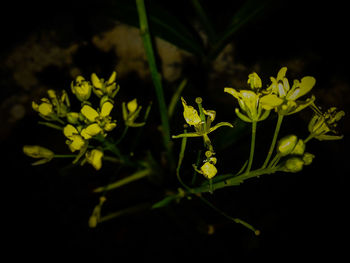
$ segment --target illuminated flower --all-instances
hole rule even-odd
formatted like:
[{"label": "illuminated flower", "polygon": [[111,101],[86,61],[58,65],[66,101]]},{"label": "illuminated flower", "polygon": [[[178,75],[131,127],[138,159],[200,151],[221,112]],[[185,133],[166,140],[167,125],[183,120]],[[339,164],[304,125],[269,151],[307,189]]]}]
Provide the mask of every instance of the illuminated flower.
[{"label": "illuminated flower", "polygon": [[82,129],[81,134],[85,139],[89,139],[94,136],[100,133],[104,133],[104,131],[110,131],[116,127],[116,122],[111,120],[113,119],[109,116],[109,115],[111,111],[113,108],[113,104],[109,101],[105,101],[102,106],[100,111],[97,111],[90,106],[85,104],[81,110],[81,114],[86,118],[86,121],[88,125],[86,128]]},{"label": "illuminated flower", "polygon": [[64,127],[63,131],[64,135],[69,139],[66,142],[72,152],[78,151],[82,149],[86,144],[87,143],[80,133],[79,132],[77,128],[70,124],[69,124]]},{"label": "illuminated flower", "polygon": [[260,99],[261,94],[250,90],[244,90],[236,91],[235,89],[227,87],[223,91],[230,94],[237,99],[240,107],[243,113],[242,114],[238,108],[234,109],[238,117],[242,120],[246,122],[256,122],[265,120],[269,116],[270,110],[263,109],[260,102],[261,98]]},{"label": "illuminated flower", "polygon": [[285,77],[287,69],[286,67],[282,67],[278,73],[276,78],[272,77],[270,78],[272,83],[267,90],[269,94],[261,98],[261,103],[264,109],[269,110],[275,109],[279,114],[284,115],[288,115],[296,113],[309,106],[314,102],[315,98],[316,97],[312,96],[304,101],[296,100],[298,99],[306,94],[311,91],[314,86],[316,81],[315,78],[308,76],[302,78],[301,81],[297,80],[294,80],[293,85],[290,89],[289,80]]},{"label": "illuminated flower", "polygon": [[185,100],[181,98],[184,109],[183,115],[186,121],[190,126],[194,126],[195,132],[191,132],[172,136],[172,138],[193,137],[203,137],[204,141],[211,151],[212,150],[211,143],[208,134],[222,126],[228,126],[233,128],[233,125],[227,122],[221,122],[212,127],[211,125],[215,118],[216,112],[212,110],[206,110],[201,107],[202,99],[197,97],[196,101],[199,107],[202,116],[198,115],[198,112],[192,106],[188,106]]},{"label": "illuminated flower", "polygon": [[38,165],[46,163],[50,161],[51,161],[54,156],[54,153],[50,150],[46,148],[36,145],[27,145],[23,146],[23,151],[27,156],[38,159],[42,159],[31,164],[34,165]]},{"label": "illuminated flower", "polygon": [[320,140],[320,141],[325,140],[338,140],[343,138],[343,136],[335,135],[330,135],[329,133],[337,134],[335,133],[337,133],[336,129],[338,121],[345,115],[345,111],[339,111],[334,107],[330,108],[327,112],[323,113],[318,110],[316,106],[312,108],[316,111],[316,113],[313,117],[309,123],[308,128],[311,137]]},{"label": "illuminated flower", "polygon": [[127,103],[123,102],[122,105],[123,118],[125,122],[125,125],[131,127],[139,127],[144,125],[145,124],[144,122],[140,123],[135,123],[135,119],[138,117],[140,112],[142,108],[142,106],[138,106],[136,97],[135,99],[134,99],[126,104]]},{"label": "illuminated flower", "polygon": [[81,101],[87,101],[90,97],[92,89],[92,86],[89,81],[86,81],[84,77],[80,76],[78,76],[75,81],[76,82],[72,81],[71,86],[72,93],[76,95],[77,98]]},{"label": "illuminated flower", "polygon": [[116,72],[114,71],[111,75],[107,81],[103,81],[105,80],[103,79],[98,78],[96,74],[94,72],[91,76],[91,80],[94,87],[93,88],[93,92],[99,97],[103,97],[101,96],[107,95],[111,98],[114,98],[119,90],[119,85],[116,85],[115,81],[116,79]]},{"label": "illuminated flower", "polygon": [[47,120],[54,120],[61,121],[58,119],[62,117],[66,117],[66,116],[69,110],[70,104],[67,93],[64,91],[62,91],[62,95],[58,98],[55,91],[50,89],[49,91],[48,89],[48,97],[50,98],[43,98],[42,97],[40,105],[33,101],[32,103],[32,107],[35,111],[39,112],[39,115],[43,118]]},{"label": "illuminated flower", "polygon": [[85,156],[88,163],[89,163],[97,170],[101,169],[102,165],[103,152],[97,149],[93,149],[93,150],[86,152]]}]

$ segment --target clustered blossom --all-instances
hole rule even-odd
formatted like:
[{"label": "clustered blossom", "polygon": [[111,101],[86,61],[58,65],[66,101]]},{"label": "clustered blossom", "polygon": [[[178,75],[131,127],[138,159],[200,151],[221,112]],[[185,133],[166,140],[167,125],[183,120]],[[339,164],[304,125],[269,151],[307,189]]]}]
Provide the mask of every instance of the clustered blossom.
[{"label": "clustered blossom", "polygon": [[[100,79],[94,72],[91,76],[91,81],[87,80],[83,76],[78,76],[75,80],[71,82],[71,91],[81,103],[81,109],[77,112],[71,111],[70,101],[67,93],[63,90],[59,97],[54,90],[48,90],[48,96],[41,99],[39,103],[33,102],[32,105],[33,109],[39,113],[39,116],[48,121],[45,125],[63,130],[63,135],[67,138],[66,142],[71,152],[79,152],[74,162],[78,162],[79,158],[85,155],[85,159],[81,163],[88,162],[97,170],[101,169],[102,165],[102,159],[104,155],[102,148],[96,148],[88,151],[90,140],[99,136],[106,137],[108,133],[114,130],[118,124],[110,115],[114,107],[114,99],[120,88],[116,83],[116,72],[113,72],[107,81]],[[137,105],[136,98],[126,105],[123,102],[123,113],[125,125],[132,127],[138,127],[144,125],[144,123],[135,123],[135,120],[138,116],[142,107]],[[40,146],[25,146],[23,149],[24,153],[34,158],[44,158],[34,164],[39,164],[47,162],[55,157],[54,153],[47,149]],[[93,92],[100,100],[99,107],[94,107],[89,100]],[[59,125],[54,124],[56,121]]]}]

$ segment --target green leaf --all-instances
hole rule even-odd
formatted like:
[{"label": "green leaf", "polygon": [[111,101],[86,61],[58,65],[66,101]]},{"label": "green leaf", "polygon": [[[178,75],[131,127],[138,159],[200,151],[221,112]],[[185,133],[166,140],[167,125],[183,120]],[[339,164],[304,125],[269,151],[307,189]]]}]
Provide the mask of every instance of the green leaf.
[{"label": "green leaf", "polygon": [[170,204],[170,203],[178,198],[178,195],[171,195],[166,197],[160,201],[154,204],[153,204],[151,208],[154,209],[155,209],[159,208],[164,207]]},{"label": "green leaf", "polygon": [[241,7],[234,15],[229,25],[226,29],[218,38],[219,39],[212,49],[209,55],[209,58],[214,59],[221,51],[230,40],[235,33],[249,22],[255,19],[261,14],[266,12],[267,8],[271,6],[272,0],[247,0]]},{"label": "green leaf", "polygon": [[[198,35],[188,27],[186,26],[184,22],[180,20],[183,16],[175,16],[153,1],[148,1],[146,7],[148,12],[149,26],[152,34],[161,38],[175,45],[180,48],[197,55],[203,55],[204,51],[201,41]],[[139,23],[135,1],[125,0],[119,0],[117,4],[111,6],[107,12],[117,20],[124,23],[137,27],[138,27]]]}]

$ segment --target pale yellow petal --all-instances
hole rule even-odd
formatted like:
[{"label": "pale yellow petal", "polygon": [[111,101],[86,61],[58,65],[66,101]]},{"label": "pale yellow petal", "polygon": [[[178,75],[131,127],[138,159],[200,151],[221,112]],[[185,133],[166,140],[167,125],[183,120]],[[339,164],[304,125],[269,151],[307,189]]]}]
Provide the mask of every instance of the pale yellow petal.
[{"label": "pale yellow petal", "polygon": [[131,114],[135,112],[138,106],[136,97],[135,99],[134,99],[131,101],[127,103],[127,108],[129,112],[129,114]]},{"label": "pale yellow petal", "polygon": [[277,95],[273,94],[269,94],[269,95],[264,96],[260,98],[260,103],[263,108],[267,110],[271,110],[276,107],[282,104],[283,103],[283,99],[279,98]]},{"label": "pale yellow petal", "polygon": [[95,119],[99,117],[99,116],[98,112],[90,106],[88,105],[84,105],[82,109],[81,108],[81,112],[85,118],[87,118],[90,122],[94,122],[97,120]]},{"label": "pale yellow petal", "polygon": [[102,84],[100,80],[95,73],[92,73],[91,78],[91,80],[93,84],[95,87],[100,89],[102,88]]},{"label": "pale yellow petal", "polygon": [[89,139],[98,134],[102,132],[102,130],[100,126],[96,123],[93,123],[88,126],[81,131],[81,135],[82,135],[84,139]]},{"label": "pale yellow petal", "polygon": [[102,106],[102,107],[101,111],[100,116],[103,117],[109,116],[110,113],[113,108],[114,107],[112,103],[108,101],[106,101]]},{"label": "pale yellow petal", "polygon": [[63,130],[64,135],[68,138],[69,138],[76,134],[79,134],[78,131],[73,125],[69,124],[65,126]]},{"label": "pale yellow petal", "polygon": [[215,166],[212,164],[208,162],[204,163],[200,169],[202,173],[206,178],[211,179],[217,174],[217,170]]}]

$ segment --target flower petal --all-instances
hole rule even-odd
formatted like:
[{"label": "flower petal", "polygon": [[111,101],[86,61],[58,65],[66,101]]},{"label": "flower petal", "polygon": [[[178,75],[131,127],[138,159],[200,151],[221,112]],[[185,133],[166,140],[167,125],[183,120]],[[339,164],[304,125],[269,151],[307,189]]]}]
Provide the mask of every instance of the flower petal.
[{"label": "flower petal", "polygon": [[93,149],[92,151],[86,153],[86,159],[88,163],[89,163],[97,170],[101,169],[102,165],[103,152],[97,149]]},{"label": "flower petal", "polygon": [[80,133],[78,131],[73,125],[69,124],[65,126],[63,130],[64,135],[68,138],[71,138],[73,135],[78,134]]},{"label": "flower petal", "polygon": [[226,87],[225,89],[224,87],[224,92],[226,92],[230,94],[236,98],[236,99],[240,99],[241,98],[240,93],[236,91],[236,90],[232,88]]},{"label": "flower petal", "polygon": [[208,179],[212,179],[217,173],[217,170],[215,166],[209,162],[205,162],[207,163],[204,163],[200,169],[200,170],[204,176]]},{"label": "flower petal", "polygon": [[103,131],[102,130],[102,129],[97,123],[93,123],[88,126],[81,131],[81,135],[82,135],[84,139],[89,139],[98,134]]},{"label": "flower petal", "polygon": [[107,101],[102,105],[100,116],[103,117],[109,116],[110,113],[114,106],[111,102]]},{"label": "flower petal", "polygon": [[295,100],[309,92],[314,86],[316,82],[315,78],[307,76],[303,78],[302,78],[300,83],[299,84],[299,88],[296,88],[293,92],[288,94],[286,98],[286,99],[291,100]]},{"label": "flower petal", "polygon": [[99,117],[99,116],[98,112],[90,106],[88,105],[84,105],[82,109],[81,108],[81,112],[85,118],[87,118],[90,122],[94,122],[97,120],[95,119]]},{"label": "flower petal", "polygon": [[279,81],[283,81],[283,79],[285,76],[287,71],[287,67],[282,67],[279,71],[277,75],[277,82]]},{"label": "flower petal", "polygon": [[197,110],[195,110],[192,106],[188,106],[185,100],[181,97],[182,102],[184,109],[183,115],[186,121],[189,125],[196,125],[200,123],[201,123],[201,119],[199,115],[198,114]]},{"label": "flower petal", "polygon": [[91,80],[93,84],[95,87],[100,89],[102,88],[102,84],[100,80],[95,73],[92,73],[91,78]]},{"label": "flower petal", "polygon": [[269,94],[269,95],[264,96],[260,98],[260,103],[263,108],[267,110],[271,110],[276,107],[282,104],[283,103],[283,99],[279,98],[277,95],[273,94]]}]

